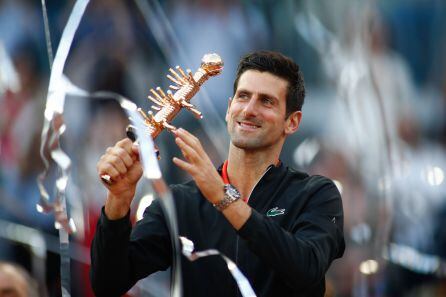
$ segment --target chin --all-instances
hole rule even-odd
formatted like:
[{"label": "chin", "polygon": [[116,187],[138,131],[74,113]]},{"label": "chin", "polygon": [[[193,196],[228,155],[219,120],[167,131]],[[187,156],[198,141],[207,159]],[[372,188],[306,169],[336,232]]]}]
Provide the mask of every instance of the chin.
[{"label": "chin", "polygon": [[254,150],[263,148],[265,145],[257,140],[253,139],[244,139],[234,138],[236,139],[231,139],[231,143],[236,147],[240,149],[249,150]]}]

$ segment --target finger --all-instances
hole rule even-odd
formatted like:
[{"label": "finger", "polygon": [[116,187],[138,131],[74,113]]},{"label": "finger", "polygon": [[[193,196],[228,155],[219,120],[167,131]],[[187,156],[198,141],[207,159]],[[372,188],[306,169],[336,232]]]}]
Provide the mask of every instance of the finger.
[{"label": "finger", "polygon": [[191,133],[185,129],[181,128],[177,129],[178,132],[187,136],[188,137],[192,138],[190,139],[194,139],[198,140],[198,138],[197,138]]},{"label": "finger", "polygon": [[111,151],[111,153],[121,159],[127,168],[128,168],[133,165],[133,160],[130,154],[124,149],[120,147],[114,147]]},{"label": "finger", "polygon": [[176,143],[180,149],[184,157],[189,161],[196,161],[198,158],[199,157],[196,151],[184,141],[181,138],[177,137],[176,136],[175,141]]},{"label": "finger", "polygon": [[115,146],[120,147],[124,149],[130,154],[134,153],[132,149],[133,143],[129,138],[124,138],[116,143]]},{"label": "finger", "polygon": [[193,165],[192,165],[187,162],[176,157],[173,157],[172,161],[173,161],[175,165],[176,165],[181,169],[187,172],[192,175],[193,169]]},{"label": "finger", "polygon": [[143,168],[140,162],[139,161],[135,161],[133,165],[128,171],[127,175],[130,181],[138,181],[141,177],[143,173]]},{"label": "finger", "polygon": [[106,162],[111,164],[115,169],[119,171],[120,174],[124,174],[127,172],[127,168],[121,158],[113,154],[109,155],[108,155],[105,160]]},{"label": "finger", "polygon": [[111,164],[109,163],[104,163],[100,165],[98,165],[98,170],[99,176],[105,175],[109,175],[112,179],[113,180],[117,179],[120,175],[119,171]]},{"label": "finger", "polygon": [[174,130],[176,131],[175,135],[179,137],[186,143],[196,149],[200,149],[201,147],[201,145],[199,139],[197,138],[192,134],[182,128],[178,128],[180,129]]}]

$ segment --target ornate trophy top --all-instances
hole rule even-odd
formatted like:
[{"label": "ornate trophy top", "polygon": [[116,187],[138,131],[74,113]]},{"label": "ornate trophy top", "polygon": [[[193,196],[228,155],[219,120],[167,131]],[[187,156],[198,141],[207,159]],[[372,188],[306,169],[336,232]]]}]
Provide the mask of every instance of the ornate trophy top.
[{"label": "ornate trophy top", "polygon": [[202,59],[202,62],[200,67],[206,71],[212,76],[220,74],[222,70],[223,66],[223,62],[221,58],[218,54],[214,53],[210,53],[212,54],[205,54]]},{"label": "ornate trophy top", "polygon": [[164,128],[171,130],[176,129],[170,123],[183,107],[190,111],[198,118],[202,118],[201,112],[196,109],[195,106],[189,103],[191,99],[198,91],[203,83],[210,77],[220,74],[223,68],[223,62],[218,54],[212,53],[203,56],[199,69],[193,75],[190,69],[184,71],[180,66],[176,66],[175,69],[170,68],[167,77],[175,84],[168,87],[176,92],[174,93],[169,89],[166,93],[159,87],[149,90],[153,96],[148,96],[148,99],[153,102],[152,109],[156,111],[155,115],[151,110],[146,113],[140,108],[138,110],[144,118],[149,133],[154,140]]}]

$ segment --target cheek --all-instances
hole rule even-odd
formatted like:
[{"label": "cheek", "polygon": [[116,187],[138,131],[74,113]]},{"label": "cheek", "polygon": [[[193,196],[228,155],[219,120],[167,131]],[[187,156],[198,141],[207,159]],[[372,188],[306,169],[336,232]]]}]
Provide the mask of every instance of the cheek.
[{"label": "cheek", "polygon": [[265,121],[271,123],[271,126],[275,128],[273,129],[279,129],[280,127],[280,130],[285,129],[285,126],[286,122],[282,117],[278,117],[278,115],[276,114],[268,114],[270,115],[265,115],[264,120]]},{"label": "cheek", "polygon": [[233,116],[233,112],[231,109],[227,111],[226,114],[225,118],[226,122],[230,123]]},{"label": "cheek", "polygon": [[226,114],[226,121],[228,122],[233,118],[239,114],[240,110],[239,106],[233,103],[229,109],[228,110]]},{"label": "cheek", "polygon": [[278,125],[279,124],[283,121],[277,113],[278,112],[271,110],[269,110],[263,113],[262,114],[263,119],[268,122],[274,123],[274,125]]}]

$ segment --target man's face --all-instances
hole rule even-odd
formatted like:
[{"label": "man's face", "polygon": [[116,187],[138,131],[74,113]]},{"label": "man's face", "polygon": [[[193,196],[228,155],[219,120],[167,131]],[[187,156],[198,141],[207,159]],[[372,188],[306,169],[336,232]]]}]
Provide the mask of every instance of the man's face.
[{"label": "man's face", "polygon": [[253,70],[247,70],[240,76],[236,92],[233,99],[230,101],[226,115],[228,130],[232,144],[239,148],[249,150],[262,150],[277,145],[282,145],[286,135],[289,134],[289,122],[286,118],[286,99],[288,83],[287,81],[270,73]]}]

